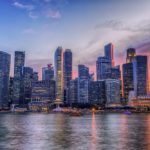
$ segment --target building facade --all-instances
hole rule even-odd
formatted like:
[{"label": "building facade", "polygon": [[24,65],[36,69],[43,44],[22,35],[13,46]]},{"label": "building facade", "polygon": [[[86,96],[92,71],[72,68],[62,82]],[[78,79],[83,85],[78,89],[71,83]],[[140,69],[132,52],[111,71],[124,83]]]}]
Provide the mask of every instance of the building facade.
[{"label": "building facade", "polygon": [[66,49],[63,55],[63,69],[64,75],[63,73],[64,81],[64,103],[69,104],[69,92],[68,94],[69,90],[69,86],[70,82],[72,79],[72,53],[70,49]]},{"label": "building facade", "polygon": [[89,79],[89,68],[84,65],[80,65],[82,64],[78,65],[78,103],[88,103],[88,93]]},{"label": "building facade", "polygon": [[11,58],[10,54],[9,54],[5,52],[0,51],[0,108],[7,107],[8,107],[9,95],[9,78],[10,76],[9,77],[10,71],[10,64]]},{"label": "building facade", "polygon": [[120,104],[120,84],[121,84],[120,80],[112,79],[109,79],[105,80],[105,86],[106,100],[106,106],[108,106],[114,104]]},{"label": "building facade", "polygon": [[52,65],[53,64],[48,64],[47,67],[42,68],[42,80],[54,80],[54,69]]},{"label": "building facade", "polygon": [[55,85],[55,81],[53,80],[48,81],[44,80],[43,81],[39,81],[35,82],[32,83],[32,101],[41,101],[39,102],[45,101],[54,102],[55,98],[55,93],[56,95],[55,88],[56,88]]},{"label": "building facade", "polygon": [[54,61],[55,65],[54,72],[56,84],[56,98],[55,103],[58,104],[62,104],[64,99],[64,93],[63,78],[64,80],[63,75],[63,51],[62,47],[58,47],[55,52]]},{"label": "building facade", "polygon": [[105,91],[106,93],[105,88],[105,80],[100,80],[102,81],[90,81],[89,84],[89,103],[92,104],[96,104],[100,106],[104,107],[106,103],[106,96]]},{"label": "building facade", "polygon": [[14,66],[14,95],[13,102],[14,104],[18,104],[22,105],[23,95],[23,69],[25,62],[25,52],[21,51],[15,51],[15,55]]},{"label": "building facade", "polygon": [[134,48],[131,48],[127,49],[127,52],[126,63],[132,63],[136,55],[136,50]]},{"label": "building facade", "polygon": [[96,62],[96,67],[97,79],[98,81],[101,80],[109,78],[107,77],[111,67],[111,60],[106,57],[98,57],[97,61]]},{"label": "building facade", "polygon": [[114,55],[114,45],[111,43],[107,44],[104,48],[105,52],[105,57],[109,59],[111,62],[111,67],[114,67],[115,66]]},{"label": "building facade", "polygon": [[134,87],[135,95],[138,96],[142,96],[147,95],[148,85],[148,67],[147,60],[147,56],[136,56],[133,62],[133,73],[134,83]]}]

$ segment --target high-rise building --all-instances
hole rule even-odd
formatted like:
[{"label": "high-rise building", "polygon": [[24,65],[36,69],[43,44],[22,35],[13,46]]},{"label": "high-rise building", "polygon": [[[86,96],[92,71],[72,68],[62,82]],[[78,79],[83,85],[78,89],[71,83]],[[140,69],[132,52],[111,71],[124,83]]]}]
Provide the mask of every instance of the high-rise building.
[{"label": "high-rise building", "polygon": [[133,91],[134,89],[133,73],[133,64],[131,63],[125,63],[127,64],[123,64],[123,70],[122,68],[123,74],[123,84],[124,98],[127,99],[128,99],[130,91]]},{"label": "high-rise building", "polygon": [[111,67],[111,60],[106,57],[98,57],[97,61],[96,62],[96,67],[97,79],[98,81],[101,80],[109,78],[107,76]]},{"label": "high-rise building", "polygon": [[108,44],[104,47],[105,51],[105,57],[109,59],[111,62],[111,67],[114,67],[115,66],[114,55],[114,45],[111,43]]},{"label": "high-rise building", "polygon": [[24,99],[23,97],[22,103],[25,105],[29,103],[31,99],[32,88],[33,74],[33,68],[29,67],[23,67],[23,77],[24,91]]},{"label": "high-rise building", "polygon": [[102,81],[90,81],[89,84],[89,103],[94,104],[100,105],[100,106],[104,107],[106,103],[106,96],[105,91],[106,93],[105,88],[105,80],[100,80]]},{"label": "high-rise building", "polygon": [[69,89],[70,80],[72,80],[72,53],[70,49],[66,49],[63,55],[63,66],[64,76],[63,74],[64,78],[64,103],[68,104],[69,102],[69,92],[68,94],[69,90],[68,87]]},{"label": "high-rise building", "polygon": [[77,78],[73,80],[70,80],[69,89],[69,103],[70,105],[75,104],[79,103],[78,102],[78,79]]},{"label": "high-rise building", "polygon": [[55,65],[54,69],[54,73],[56,84],[56,97],[55,104],[62,104],[63,102],[64,97],[63,94],[63,89],[64,91],[63,86],[63,51],[62,47],[58,47],[55,52],[54,61]]},{"label": "high-rise building", "polygon": [[134,88],[135,94],[136,96],[140,96],[147,95],[148,83],[148,69],[147,60],[147,56],[136,56],[134,60],[133,61],[133,72],[134,84]]},{"label": "high-rise building", "polygon": [[78,65],[78,103],[88,103],[88,88],[90,75],[89,74],[89,68],[84,65],[80,65],[82,64]]},{"label": "high-rise building", "polygon": [[112,104],[120,104],[120,84],[121,84],[120,80],[112,79],[109,79],[105,80],[105,86],[106,100],[106,105],[108,106]]},{"label": "high-rise building", "polygon": [[132,63],[132,62],[136,55],[136,50],[134,48],[130,48],[126,50],[128,51],[127,52],[126,63]]},{"label": "high-rise building", "polygon": [[23,51],[15,51],[15,55],[14,66],[14,94],[13,103],[16,104],[20,104],[20,105],[22,104],[23,96],[23,69],[25,62],[25,52]]},{"label": "high-rise building", "polygon": [[42,80],[54,80],[54,67],[53,69],[52,64],[48,64],[47,67],[42,68]]},{"label": "high-rise building", "polygon": [[113,67],[109,69],[108,70],[106,74],[106,78],[109,79],[121,79],[121,75],[120,66],[117,66]]},{"label": "high-rise building", "polygon": [[14,90],[13,87],[14,78],[12,77],[10,77],[9,86],[9,104],[12,104],[13,100],[13,94],[14,96],[13,91]]},{"label": "high-rise building", "polygon": [[9,54],[5,52],[0,51],[0,108],[7,107],[8,107],[9,93],[9,82],[10,66],[10,61],[11,57],[10,54]]}]

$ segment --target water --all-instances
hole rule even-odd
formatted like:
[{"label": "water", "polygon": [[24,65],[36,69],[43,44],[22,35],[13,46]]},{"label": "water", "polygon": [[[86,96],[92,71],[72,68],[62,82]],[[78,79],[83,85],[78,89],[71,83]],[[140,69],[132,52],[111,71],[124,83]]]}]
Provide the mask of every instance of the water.
[{"label": "water", "polygon": [[122,114],[115,114],[87,115],[80,117],[72,117],[68,115],[60,114],[26,114],[22,115],[6,114],[0,114],[0,150],[62,150],[150,150],[150,114],[134,114],[129,116]]}]

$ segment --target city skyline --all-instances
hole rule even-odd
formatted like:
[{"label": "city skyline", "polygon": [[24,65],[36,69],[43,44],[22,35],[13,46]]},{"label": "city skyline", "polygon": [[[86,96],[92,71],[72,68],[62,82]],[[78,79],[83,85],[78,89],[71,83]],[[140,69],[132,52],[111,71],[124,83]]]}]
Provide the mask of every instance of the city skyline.
[{"label": "city skyline", "polygon": [[[26,66],[30,66],[40,73],[40,79],[41,77],[41,68],[47,64],[53,63],[53,58],[54,52],[57,46],[61,46],[65,49],[69,48],[72,50],[74,57],[73,61],[74,67],[74,74],[77,75],[77,65],[79,62],[88,66],[89,66],[90,70],[95,71],[95,61],[97,57],[103,55],[103,46],[111,42],[114,44],[115,59],[116,65],[125,63],[125,52],[128,47],[132,47],[136,48],[138,54],[145,54],[149,55],[149,24],[150,22],[148,17],[143,14],[150,14],[149,4],[148,0],[141,1],[137,0],[136,3],[132,1],[119,2],[115,0],[111,1],[95,0],[94,1],[88,0],[85,2],[80,0],[77,2],[70,0],[32,0],[27,1],[23,0],[16,0],[8,1],[2,0],[0,3],[0,16],[2,24],[0,28],[1,33],[0,40],[1,40],[0,47],[1,51],[5,51],[9,53],[13,56],[16,50],[26,51],[27,57]],[[13,64],[11,62],[11,74],[13,74],[12,68]],[[128,8],[128,12],[124,10]]]}]

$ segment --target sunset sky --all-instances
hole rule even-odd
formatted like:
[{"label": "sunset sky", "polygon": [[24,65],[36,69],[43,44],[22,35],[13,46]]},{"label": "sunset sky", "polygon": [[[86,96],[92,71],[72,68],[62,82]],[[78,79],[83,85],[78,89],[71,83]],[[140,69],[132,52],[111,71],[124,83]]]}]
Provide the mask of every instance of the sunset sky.
[{"label": "sunset sky", "polygon": [[[123,64],[125,61],[126,49],[129,47],[135,47],[137,50],[137,54],[150,54],[150,0],[0,0],[0,50],[12,54],[12,67],[13,67],[14,51],[17,50],[21,50],[26,51],[26,66],[32,66],[36,71],[40,71],[42,67],[46,66],[47,63],[53,63],[54,50],[59,46],[61,46],[65,49],[67,48],[71,49],[73,53],[74,69],[76,73],[78,63],[82,63],[90,67],[91,71],[95,70],[95,64],[97,57],[103,55],[103,49],[104,45],[110,42],[114,44],[115,48],[115,60],[116,64]],[[13,68],[11,70],[11,74],[13,74]]]}]

